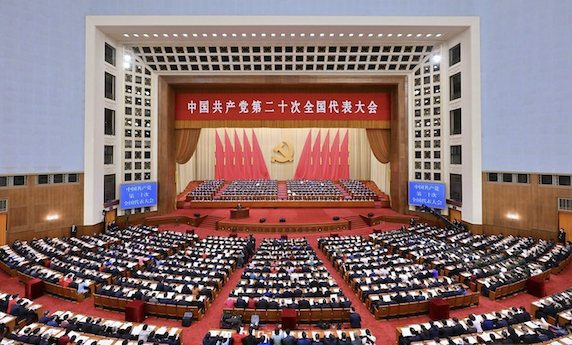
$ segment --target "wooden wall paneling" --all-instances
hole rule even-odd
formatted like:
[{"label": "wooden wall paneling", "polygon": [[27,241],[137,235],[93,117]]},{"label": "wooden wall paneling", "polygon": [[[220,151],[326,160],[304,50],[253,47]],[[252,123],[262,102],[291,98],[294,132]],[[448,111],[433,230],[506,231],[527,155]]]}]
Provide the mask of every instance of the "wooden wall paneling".
[{"label": "wooden wall paneling", "polygon": [[565,231],[566,235],[566,240],[571,242],[572,238],[572,212],[559,212],[559,222],[558,226],[559,230],[561,228]]},{"label": "wooden wall paneling", "polygon": [[7,213],[0,213],[0,246],[4,245],[7,243],[6,240],[6,235],[7,217]]},{"label": "wooden wall paneling", "polygon": [[[565,186],[547,186],[538,184],[538,175],[534,174],[531,175],[529,184],[486,182],[486,176],[484,172],[483,177],[483,226],[485,234],[494,234],[499,233],[526,236],[533,236],[537,238],[556,238],[559,225],[558,197],[572,197],[572,188]],[[511,214],[518,215],[520,219],[512,219],[507,216]]]},{"label": "wooden wall paneling", "polygon": [[159,99],[158,116],[158,179],[158,210],[159,214],[166,214],[176,209],[176,179],[175,172],[176,168],[175,157],[176,153],[174,109],[175,99],[175,94],[172,88],[165,81],[161,76],[158,80]]},{"label": "wooden wall paneling", "polygon": [[[15,239],[26,240],[47,236],[53,236],[60,237],[69,234],[70,224],[83,224],[83,174],[80,174],[80,183],[66,184],[35,185],[35,176],[31,175],[27,177],[28,186],[5,188],[0,189],[0,198],[7,198],[9,205],[7,219],[6,243],[11,244]],[[45,218],[49,215],[58,215],[57,219],[49,221]]]}]

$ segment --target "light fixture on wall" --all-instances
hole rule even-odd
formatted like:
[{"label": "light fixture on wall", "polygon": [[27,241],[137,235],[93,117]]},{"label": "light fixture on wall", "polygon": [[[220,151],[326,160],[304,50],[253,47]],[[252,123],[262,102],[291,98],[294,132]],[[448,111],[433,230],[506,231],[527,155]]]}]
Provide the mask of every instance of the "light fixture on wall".
[{"label": "light fixture on wall", "polygon": [[507,218],[515,220],[518,220],[519,219],[519,215],[517,214],[509,214],[511,213],[507,214]]},{"label": "light fixture on wall", "polygon": [[45,218],[49,221],[57,220],[59,217],[59,215],[55,214],[53,215],[49,215]]},{"label": "light fixture on wall", "polygon": [[432,61],[435,63],[440,63],[441,59],[441,55],[440,54],[436,54],[432,57]]}]

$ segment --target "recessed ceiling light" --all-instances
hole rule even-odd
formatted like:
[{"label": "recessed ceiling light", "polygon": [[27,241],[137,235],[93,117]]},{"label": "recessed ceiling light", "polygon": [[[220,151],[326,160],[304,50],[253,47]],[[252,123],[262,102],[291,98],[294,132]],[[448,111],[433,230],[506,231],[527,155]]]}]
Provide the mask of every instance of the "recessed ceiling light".
[{"label": "recessed ceiling light", "polygon": [[191,34],[194,36],[192,37],[196,37],[199,35],[195,33]]},{"label": "recessed ceiling light", "polygon": [[382,37],[383,35],[383,33],[381,33],[377,35],[379,36],[377,37]]},{"label": "recessed ceiling light", "polygon": [[432,57],[432,61],[435,63],[439,63],[441,60],[441,55],[437,54]]},{"label": "recessed ceiling light", "polygon": [[390,33],[391,34],[387,34],[388,37],[392,37],[394,35]]},{"label": "recessed ceiling light", "polygon": [[340,33],[339,36],[342,37],[344,36],[344,33]]},{"label": "recessed ceiling light", "polygon": [[256,37],[256,33],[252,33],[252,35],[251,33],[252,37]]},{"label": "recessed ceiling light", "polygon": [[441,34],[437,34],[436,37],[441,37],[443,35]]},{"label": "recessed ceiling light", "polygon": [[134,37],[139,37],[139,34],[133,34]]},{"label": "recessed ceiling light", "polygon": [[402,37],[402,36],[401,32],[400,34],[397,34],[397,37]]},{"label": "recessed ceiling light", "polygon": [[407,37],[411,37],[412,36],[411,32],[410,34],[407,34]]},{"label": "recessed ceiling light", "polygon": [[280,34],[282,38],[283,37],[285,36],[285,33],[282,33]]},{"label": "recessed ceiling light", "polygon": [[431,37],[433,35],[431,34],[426,34],[426,37]]},{"label": "recessed ceiling light", "polygon": [[184,33],[183,35],[184,37],[188,37],[188,34]]},{"label": "recessed ceiling light", "polygon": [[242,33],[242,37],[246,37],[247,36],[246,33]]},{"label": "recessed ceiling light", "polygon": [[168,37],[168,34],[163,34],[163,37]]},{"label": "recessed ceiling light", "polygon": [[363,35],[365,34],[361,33],[357,36],[362,37],[363,37]]},{"label": "recessed ceiling light", "polygon": [[236,37],[238,35],[236,33],[232,33],[232,37]]},{"label": "recessed ceiling light", "polygon": [[324,33],[320,33],[320,37],[324,37],[326,35]]},{"label": "recessed ceiling light", "polygon": [[173,37],[178,37],[178,34],[173,34]]},{"label": "recessed ceiling light", "polygon": [[218,35],[215,33],[212,34],[213,37],[217,37]]},{"label": "recessed ceiling light", "polygon": [[227,37],[227,34],[226,33],[222,33],[223,38],[224,37]]},{"label": "recessed ceiling light", "polygon": [[300,36],[303,37],[305,36],[305,33],[301,33]]},{"label": "recessed ceiling light", "polygon": [[261,33],[262,38],[263,37],[266,37],[266,34],[265,33]]},{"label": "recessed ceiling light", "polygon": [[207,37],[208,35],[205,33],[202,34],[203,37]]},{"label": "recessed ceiling light", "polygon": [[334,36],[334,33],[330,33],[329,36],[332,37]]},{"label": "recessed ceiling light", "polygon": [[368,36],[368,37],[372,37],[373,35],[373,33],[369,33]]},{"label": "recessed ceiling light", "polygon": [[149,35],[145,33],[145,34],[142,35],[145,37],[149,37]]},{"label": "recessed ceiling light", "polygon": [[313,37],[316,35],[314,33],[310,33],[310,36]]},{"label": "recessed ceiling light", "polygon": [[159,35],[155,33],[152,35],[155,37],[159,37]]},{"label": "recessed ceiling light", "polygon": [[271,36],[274,37],[277,35],[275,33],[271,33]]},{"label": "recessed ceiling light", "polygon": [[295,37],[297,35],[295,33],[291,33],[290,35],[291,37]]},{"label": "recessed ceiling light", "polygon": [[129,37],[129,34],[125,33],[122,35],[125,37]]},{"label": "recessed ceiling light", "polygon": [[132,58],[131,55],[127,54],[125,54],[124,57],[124,61],[126,62],[130,62]]},{"label": "recessed ceiling light", "polygon": [[421,37],[423,35],[421,34],[417,34],[416,37]]},{"label": "recessed ceiling light", "polygon": [[351,33],[347,35],[350,37],[353,37],[354,35],[355,34]]}]

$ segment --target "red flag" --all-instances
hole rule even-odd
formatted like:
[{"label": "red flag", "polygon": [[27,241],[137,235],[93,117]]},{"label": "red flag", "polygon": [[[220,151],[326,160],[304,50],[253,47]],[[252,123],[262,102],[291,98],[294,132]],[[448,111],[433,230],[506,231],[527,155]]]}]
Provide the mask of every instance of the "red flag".
[{"label": "red flag", "polygon": [[244,157],[244,175],[245,179],[253,179],[252,151],[251,147],[246,134],[245,130],[243,128],[243,135]]},{"label": "red flag", "polygon": [[228,134],[226,130],[225,131],[225,179],[230,180],[235,180],[234,159],[234,154],[232,145]]},{"label": "red flag", "polygon": [[340,159],[339,178],[342,179],[349,179],[349,150],[348,137],[349,131],[348,129],[344,138],[341,146],[340,155]]},{"label": "red flag", "polygon": [[330,164],[329,160],[330,152],[330,144],[329,133],[330,135],[329,129],[326,136],[326,137],[322,146],[321,157],[321,169],[317,171],[319,175],[319,179],[329,179],[329,173],[328,175]]},{"label": "red flag", "polygon": [[300,157],[294,177],[294,180],[307,178],[307,175],[311,169],[310,165],[311,161],[311,129],[304,144],[303,150]]},{"label": "red flag", "polygon": [[216,159],[215,166],[215,179],[224,179],[224,150],[222,142],[218,134],[219,133],[215,131],[216,136],[216,140],[215,159]]},{"label": "red flag", "polygon": [[244,179],[245,177],[244,171],[243,152],[237,133],[235,128],[234,135],[234,140],[235,162],[235,178],[238,179]]},{"label": "red flag", "polygon": [[253,129],[252,131],[253,151],[254,165],[254,169],[257,179],[270,179],[266,164],[257,139]]},{"label": "red flag", "polygon": [[340,154],[339,139],[339,129],[336,134],[330,150],[330,164],[329,179],[334,180],[339,180],[339,158]]},{"label": "red flag", "polygon": [[317,179],[319,174],[320,162],[320,149],[321,139],[320,141],[321,134],[321,130],[319,130],[318,134],[315,140],[312,151],[312,156],[311,169],[309,174],[308,175],[307,179]]}]

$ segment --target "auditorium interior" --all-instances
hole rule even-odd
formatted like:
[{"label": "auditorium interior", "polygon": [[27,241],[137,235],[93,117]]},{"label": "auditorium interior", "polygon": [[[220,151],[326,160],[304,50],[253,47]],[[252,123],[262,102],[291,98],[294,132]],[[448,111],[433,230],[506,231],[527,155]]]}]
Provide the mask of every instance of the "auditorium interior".
[{"label": "auditorium interior", "polygon": [[572,145],[566,144],[572,125],[568,99],[572,46],[565,44],[572,34],[572,2],[554,1],[550,6],[530,0],[410,1],[289,1],[229,0],[158,3],[150,0],[109,2],[55,0],[50,2],[4,1],[0,12],[3,28],[0,122],[3,139],[0,170],[0,344],[67,345],[185,345],[498,344],[572,344],[572,159]]}]

